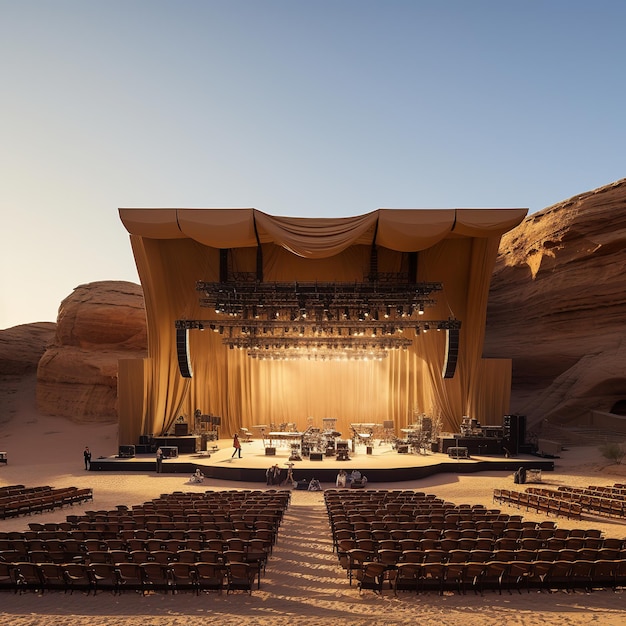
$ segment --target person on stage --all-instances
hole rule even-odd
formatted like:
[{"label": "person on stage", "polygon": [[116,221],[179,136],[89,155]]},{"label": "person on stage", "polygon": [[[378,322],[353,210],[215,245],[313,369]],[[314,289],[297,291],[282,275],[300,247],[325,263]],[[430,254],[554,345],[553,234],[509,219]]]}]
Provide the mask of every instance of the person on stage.
[{"label": "person on stage", "polygon": [[84,452],[84,458],[85,470],[89,470],[90,468],[91,457],[91,453],[88,447],[85,447]]},{"label": "person on stage", "polygon": [[234,458],[237,454],[239,459],[240,457],[241,459],[241,444],[238,436],[236,432],[233,437],[233,446],[234,450],[232,455],[231,458]]},{"label": "person on stage", "polygon": [[159,447],[156,452],[156,470],[157,474],[162,472],[163,452],[161,448]]}]

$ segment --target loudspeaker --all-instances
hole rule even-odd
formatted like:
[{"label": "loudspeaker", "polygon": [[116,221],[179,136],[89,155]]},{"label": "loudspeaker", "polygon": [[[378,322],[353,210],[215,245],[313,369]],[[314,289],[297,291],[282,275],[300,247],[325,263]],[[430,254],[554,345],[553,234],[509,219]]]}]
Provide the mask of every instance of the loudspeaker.
[{"label": "loudspeaker", "polygon": [[221,417],[219,416],[212,416],[212,424],[216,426],[221,426]]},{"label": "loudspeaker", "polygon": [[135,445],[119,445],[118,456],[121,458],[131,458],[135,457]]},{"label": "loudspeaker", "polygon": [[265,455],[268,456],[274,456],[276,453],[276,448],[274,447],[266,447],[265,450]]},{"label": "loudspeaker", "polygon": [[136,446],[136,453],[139,454],[149,454],[151,451],[151,446],[148,444],[140,444]]},{"label": "loudspeaker", "polygon": [[188,329],[176,328],[176,337],[177,355],[180,373],[183,378],[192,378],[193,374],[189,356],[189,350]]},{"label": "loudspeaker", "polygon": [[446,341],[445,358],[443,368],[443,379],[449,379],[454,377],[458,357],[460,332],[458,328],[446,329]]},{"label": "loudspeaker", "polygon": [[503,419],[503,447],[511,454],[516,455],[520,452],[520,447],[525,444],[526,416],[522,415],[513,414],[511,415],[505,415]]},{"label": "loudspeaker", "polygon": [[315,452],[311,452],[310,455],[309,459],[312,461],[322,461],[323,459],[323,453]]},{"label": "loudspeaker", "polygon": [[397,448],[397,452],[400,454],[408,454],[409,449],[408,446],[409,445],[399,445]]},{"label": "loudspeaker", "polygon": [[147,435],[140,435],[139,438],[139,443],[142,445],[149,445],[150,443],[150,437]]},{"label": "loudspeaker", "polygon": [[174,433],[176,437],[178,437],[187,436],[189,433],[188,424],[186,423],[176,423],[175,426]]}]

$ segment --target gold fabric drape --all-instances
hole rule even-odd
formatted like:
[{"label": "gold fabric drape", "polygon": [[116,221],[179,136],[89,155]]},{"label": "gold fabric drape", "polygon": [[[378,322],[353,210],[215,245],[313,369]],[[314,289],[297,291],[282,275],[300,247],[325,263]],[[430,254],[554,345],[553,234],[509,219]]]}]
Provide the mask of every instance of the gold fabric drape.
[{"label": "gold fabric drape", "polygon": [[[398,429],[405,426],[416,412],[442,417],[444,429],[456,432],[463,414],[476,417],[484,424],[501,418],[510,394],[510,367],[488,367],[481,358],[489,283],[501,234],[521,222],[527,211],[519,209],[381,210],[353,218],[315,219],[273,217],[253,209],[120,209],[121,220],[127,228],[144,292],[148,329],[148,356],[142,366],[120,366],[120,443],[133,443],[140,434],[165,434],[180,414],[190,419],[196,409],[222,417],[222,433],[230,434],[243,426],[293,423],[304,429],[310,417],[318,424],[323,417],[337,417],[339,431],[348,435],[350,423],[393,420]],[[445,332],[405,333],[413,342],[407,351],[393,352],[381,362],[257,361],[241,351],[225,348],[218,332],[190,330],[189,339],[193,379],[183,379],[179,373],[175,336],[176,319],[202,319],[213,316],[199,305],[196,281],[218,281],[220,249],[229,248],[229,269],[238,272],[255,272],[257,240],[262,243],[264,280],[268,282],[313,281],[362,281],[369,272],[371,247],[377,245],[379,272],[406,271],[407,252],[417,252],[418,280],[440,282],[445,286],[433,309],[428,309],[423,321],[454,316],[462,322],[456,376],[442,380]]]}]

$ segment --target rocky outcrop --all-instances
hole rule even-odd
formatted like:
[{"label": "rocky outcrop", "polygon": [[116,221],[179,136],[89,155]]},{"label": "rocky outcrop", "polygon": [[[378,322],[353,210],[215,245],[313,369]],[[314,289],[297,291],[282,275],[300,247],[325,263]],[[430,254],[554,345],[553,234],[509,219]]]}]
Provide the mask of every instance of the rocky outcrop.
[{"label": "rocky outcrop", "polygon": [[118,360],[128,358],[144,358],[147,354],[147,333],[142,286],[122,281],[104,281],[79,286],[60,305],[54,341],[48,348],[39,362],[37,374],[37,406],[44,414],[65,416],[77,421],[117,421],[117,382]]},{"label": "rocky outcrop", "polygon": [[0,375],[23,375],[27,373],[36,371],[40,359],[49,344],[54,340],[56,325],[50,322],[40,322],[38,323],[24,324],[0,331]]},{"label": "rocky outcrop", "polygon": [[513,361],[512,411],[527,415],[529,425],[545,420],[561,424],[581,422],[593,410],[606,412],[620,411],[626,397],[626,357],[624,327],[626,316],[626,178],[612,184],[575,197],[531,215],[515,229],[503,236],[490,291],[484,356],[511,357]]}]

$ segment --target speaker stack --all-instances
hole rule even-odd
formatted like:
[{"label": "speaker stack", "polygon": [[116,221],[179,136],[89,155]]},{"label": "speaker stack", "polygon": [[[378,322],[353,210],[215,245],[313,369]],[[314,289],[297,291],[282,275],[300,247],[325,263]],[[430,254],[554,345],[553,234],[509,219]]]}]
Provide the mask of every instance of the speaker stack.
[{"label": "speaker stack", "polygon": [[188,329],[184,328],[176,328],[176,337],[177,355],[180,373],[183,378],[192,378],[193,374],[189,356],[189,346]]},{"label": "speaker stack", "polygon": [[520,452],[520,448],[525,445],[526,420],[526,416],[522,415],[513,414],[511,415],[505,415],[503,419],[503,446],[509,454],[516,455]]},{"label": "speaker stack", "polygon": [[448,379],[453,378],[455,373],[458,356],[460,331],[458,328],[446,329],[446,340],[445,359],[443,367],[443,378]]}]

